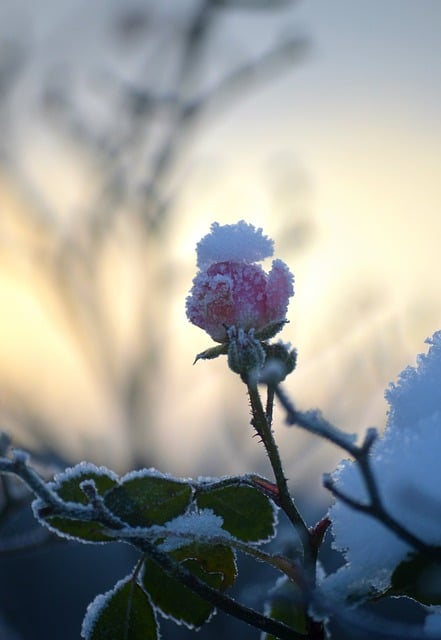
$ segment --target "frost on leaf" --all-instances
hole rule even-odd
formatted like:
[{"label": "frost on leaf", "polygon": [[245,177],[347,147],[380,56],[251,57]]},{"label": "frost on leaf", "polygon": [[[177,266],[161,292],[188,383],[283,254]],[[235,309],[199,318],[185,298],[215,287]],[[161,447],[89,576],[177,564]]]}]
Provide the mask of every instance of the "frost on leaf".
[{"label": "frost on leaf", "polygon": [[115,538],[108,535],[106,526],[96,521],[75,519],[66,517],[52,516],[53,517],[39,518],[40,522],[46,526],[50,530],[60,536],[77,542],[88,543],[99,543],[114,542]]},{"label": "frost on leaf", "polygon": [[157,524],[162,524],[184,513],[187,509],[191,501],[192,493],[191,485],[187,481],[172,479],[153,470],[140,470],[142,471],[131,472],[122,478],[120,484],[106,493],[104,500],[106,507],[114,514],[129,525],[137,527],[146,527]]},{"label": "frost on leaf", "polygon": [[80,485],[85,480],[93,480],[99,494],[102,495],[108,490],[118,483],[118,477],[115,473],[103,466],[99,467],[93,464],[85,462],[81,462],[75,466],[67,469],[55,476],[53,481],[48,486],[53,490],[65,501],[83,504],[87,504],[88,500]]},{"label": "frost on leaf", "polygon": [[164,530],[165,537],[163,542],[160,546],[160,550],[169,552],[187,545],[195,540],[202,542],[210,542],[211,539],[222,538],[226,543],[231,535],[222,528],[223,521],[221,517],[214,514],[212,510],[204,509],[196,512],[191,512],[178,517],[166,523]]},{"label": "frost on leaf", "polygon": [[[117,475],[105,467],[98,467],[90,463],[82,462],[73,467],[69,468],[55,476],[53,481],[48,483],[48,487],[61,499],[75,510],[76,505],[87,506],[88,499],[81,486],[84,481],[88,480],[92,481],[97,492],[101,497],[110,489],[119,483]],[[45,526],[58,535],[69,539],[88,543],[92,542],[99,543],[108,542],[114,540],[106,534],[106,527],[98,522],[80,518],[78,514],[69,517],[54,515],[53,507],[46,505],[41,499],[37,498],[32,505],[35,517]]]},{"label": "frost on leaf", "polygon": [[130,575],[128,577],[118,582],[113,589],[104,594],[97,596],[88,608],[82,626],[81,637],[85,640],[158,640],[158,632],[156,616],[148,596],[139,584],[134,581]]},{"label": "frost on leaf", "polygon": [[205,488],[196,495],[196,503],[201,508],[210,509],[223,519],[223,528],[236,538],[247,542],[262,543],[268,541],[275,535],[276,519],[276,510],[272,502],[257,489],[246,486],[226,486],[209,489]]},{"label": "frost on leaf", "polygon": [[[271,618],[282,622],[293,629],[296,633],[307,634],[306,617],[306,612],[302,594],[300,588],[292,581],[285,576],[281,576],[277,581],[274,587],[270,590],[267,600],[265,604],[264,613]],[[271,634],[262,634],[261,640],[278,640]]]},{"label": "frost on leaf", "polygon": [[[160,611],[164,617],[173,619],[176,623],[185,625],[190,628],[198,628],[210,619],[215,611],[214,606],[200,597],[181,582],[165,573],[156,563],[148,559],[144,563],[143,586],[150,595],[153,603]],[[222,591],[233,585],[237,574],[234,552],[229,547],[222,545],[212,545],[195,543],[172,551],[169,555],[186,570],[209,586]]]}]

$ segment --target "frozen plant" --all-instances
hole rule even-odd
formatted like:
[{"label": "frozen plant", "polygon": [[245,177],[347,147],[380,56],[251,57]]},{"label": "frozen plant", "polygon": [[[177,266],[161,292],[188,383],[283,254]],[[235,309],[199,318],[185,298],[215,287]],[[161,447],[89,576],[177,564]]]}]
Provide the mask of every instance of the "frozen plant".
[{"label": "frozen plant", "polygon": [[[345,460],[327,481],[329,487],[339,499],[330,511],[335,547],[344,553],[346,564],[335,573],[326,577],[320,586],[329,599],[355,604],[367,599],[385,594],[409,595],[428,605],[441,604],[441,492],[441,330],[427,340],[430,346],[428,354],[419,356],[417,369],[409,367],[401,373],[397,384],[392,384],[385,394],[390,406],[385,434],[371,445],[369,457],[369,477],[356,461]],[[430,607],[431,614],[441,616],[441,608]],[[429,624],[432,629],[434,623],[431,616]]]},{"label": "frozen plant", "polygon": [[211,233],[204,237],[197,245],[197,263],[199,271],[194,279],[192,289],[187,301],[187,315],[190,321],[203,329],[217,342],[229,343],[232,328],[245,334],[251,332],[269,338],[282,328],[285,321],[289,299],[293,294],[293,277],[288,268],[281,260],[274,260],[271,271],[267,275],[257,263],[273,254],[273,242],[262,234],[262,230],[242,221],[237,224],[221,226],[215,222],[211,228]]},{"label": "frozen plant", "polygon": [[[226,356],[228,365],[246,387],[252,414],[251,424],[264,448],[275,477],[268,479],[251,473],[214,479],[181,479],[153,469],[135,470],[121,477],[106,468],[83,462],[58,474],[48,483],[31,467],[28,455],[18,450],[6,451],[3,440],[0,473],[17,475],[34,493],[33,511],[38,521],[56,535],[94,545],[118,541],[132,545],[140,554],[136,566],[109,591],[96,597],[86,612],[81,631],[83,640],[155,640],[160,637],[159,615],[197,630],[219,609],[260,631],[262,640],[309,640],[340,639],[343,628],[351,639],[441,638],[441,464],[441,331],[432,337],[428,354],[419,357],[417,368],[407,368],[386,393],[391,408],[384,436],[370,428],[361,442],[332,425],[318,410],[298,411],[281,384],[296,366],[296,352],[283,342],[269,342],[285,326],[288,303],[293,293],[293,277],[285,263],[275,259],[268,274],[258,263],[273,254],[273,241],[244,220],[231,225],[212,224],[211,232],[198,243],[197,271],[186,305],[188,318],[218,343],[197,355],[196,361]],[[281,404],[288,425],[294,425],[341,448],[350,459],[344,460],[333,474],[326,474],[323,480],[336,502],[314,526],[308,526],[290,490],[272,428],[274,402]],[[279,575],[268,594],[263,612],[252,609],[228,595],[237,578],[236,554],[245,554],[272,567]],[[413,625],[375,615],[374,603],[389,597],[412,599],[420,606],[422,623]],[[328,574],[322,565],[322,544],[328,529],[342,557],[342,568]],[[292,529],[293,544],[287,550],[276,537],[279,514]]]}]

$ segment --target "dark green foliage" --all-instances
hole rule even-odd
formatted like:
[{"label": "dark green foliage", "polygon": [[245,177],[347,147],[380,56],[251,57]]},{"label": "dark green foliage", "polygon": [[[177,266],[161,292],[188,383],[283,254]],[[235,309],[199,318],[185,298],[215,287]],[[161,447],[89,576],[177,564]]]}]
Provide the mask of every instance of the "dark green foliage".
[{"label": "dark green foliage", "polygon": [[[306,634],[306,613],[300,589],[292,582],[285,578],[281,578],[271,592],[265,608],[265,613],[274,619],[284,623],[299,633]],[[262,636],[262,640],[277,640],[274,635],[266,634]]]},{"label": "dark green foliage", "polygon": [[84,621],[82,639],[87,640],[157,640],[158,632],[155,614],[148,597],[140,585],[132,578],[128,578],[118,583],[112,591],[96,599],[89,610]]},{"label": "dark green foliage", "polygon": [[203,491],[197,494],[196,501],[200,508],[212,509],[215,514],[223,517],[223,528],[240,540],[250,542],[257,542],[270,539],[275,533],[275,510],[269,499],[258,490],[247,486],[225,486]]},{"label": "dark green foliage", "polygon": [[[198,628],[209,619],[214,610],[213,605],[201,598],[176,579],[167,575],[154,561],[147,559],[144,564],[143,585],[150,594],[153,604],[157,606],[164,615],[171,618],[192,628]],[[198,544],[196,543],[176,550],[171,553],[172,558],[180,562],[183,567],[199,578],[208,585],[219,590],[223,591],[233,584],[236,577],[236,567],[234,553],[230,548],[219,545]]]},{"label": "dark green foliage", "polygon": [[122,520],[132,526],[148,527],[154,524],[162,524],[184,513],[190,504],[192,493],[191,485],[183,482],[145,473],[138,476],[131,476],[106,494],[104,500],[106,507]]},{"label": "dark green foliage", "polygon": [[[89,500],[80,486],[85,480],[92,480],[97,490],[98,494],[102,495],[117,484],[117,480],[113,473],[103,468],[98,469],[89,464],[85,465],[81,464],[74,468],[75,473],[71,474],[66,474],[66,477],[60,476],[56,483],[55,488],[56,493],[65,501],[75,502],[82,504],[87,504]],[[81,469],[82,465],[85,468]]]},{"label": "dark green foliage", "polygon": [[391,579],[391,588],[386,595],[403,595],[408,596],[426,605],[441,605],[441,562],[436,562],[427,556],[420,553],[411,553],[406,560],[400,563],[395,570]]},{"label": "dark green foliage", "polygon": [[64,518],[55,516],[53,517],[47,517],[45,520],[50,528],[62,534],[87,542],[111,542],[116,539],[105,533],[106,527],[99,522],[91,521],[85,521],[76,519]]}]

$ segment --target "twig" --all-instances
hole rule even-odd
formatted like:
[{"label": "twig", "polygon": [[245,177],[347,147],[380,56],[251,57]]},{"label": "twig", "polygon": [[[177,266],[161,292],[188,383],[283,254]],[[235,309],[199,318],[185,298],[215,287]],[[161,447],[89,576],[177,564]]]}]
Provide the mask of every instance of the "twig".
[{"label": "twig", "polygon": [[363,443],[359,446],[355,444],[355,437],[340,430],[324,418],[319,411],[298,412],[278,385],[275,389],[275,394],[285,410],[287,424],[296,425],[335,444],[350,454],[355,460],[359,467],[368,495],[369,502],[363,502],[346,494],[338,489],[332,477],[328,474],[324,475],[323,484],[333,495],[354,510],[367,514],[380,522],[402,540],[418,551],[435,560],[441,560],[441,550],[435,546],[426,543],[410,531],[390,514],[383,504],[378,484],[371,465],[371,450],[378,437],[376,429],[368,429]]},{"label": "twig", "polygon": [[253,381],[248,381],[247,385],[253,416],[253,425],[261,439],[265,447],[273,470],[279,491],[279,506],[281,507],[295,527],[298,532],[304,548],[305,555],[308,555],[309,543],[309,534],[308,529],[302,517],[294,503],[288,488],[287,480],[284,473],[280,457],[279,451],[265,413],[258,390],[257,383]]},{"label": "twig", "polygon": [[305,640],[305,636],[296,632],[291,628],[280,622],[263,615],[256,611],[241,604],[217,590],[212,588],[166,554],[162,552],[153,544],[140,538],[133,543],[142,550],[163,569],[166,574],[175,578],[201,597],[226,613],[266,633],[273,635],[281,640]]},{"label": "twig", "polygon": [[[206,600],[226,613],[282,640],[304,640],[304,636],[297,633],[287,626],[239,603],[230,597],[210,587],[191,573],[146,539],[140,538],[132,538],[122,535],[122,539],[128,541],[141,551],[148,554],[168,575],[172,575],[186,586]],[[35,470],[28,466],[28,455],[21,451],[14,450],[11,459],[0,458],[0,473],[8,473],[18,476],[42,502],[42,508],[51,510],[51,515],[63,516],[73,519],[90,520],[100,522],[116,533],[115,539],[118,539],[118,529],[122,528],[123,524],[109,512],[98,496],[94,483],[87,480],[81,483],[81,488],[90,501],[86,506],[75,503],[66,503],[48,486]],[[273,565],[280,569],[280,564],[283,559],[274,557],[271,561]]]}]

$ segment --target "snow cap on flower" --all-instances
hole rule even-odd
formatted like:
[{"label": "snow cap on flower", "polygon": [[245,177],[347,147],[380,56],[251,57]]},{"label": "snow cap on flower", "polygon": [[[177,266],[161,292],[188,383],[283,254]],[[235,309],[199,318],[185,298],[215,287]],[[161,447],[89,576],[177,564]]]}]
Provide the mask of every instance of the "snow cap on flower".
[{"label": "snow cap on flower", "polygon": [[204,269],[214,263],[229,261],[251,263],[260,261],[273,255],[273,241],[262,233],[262,228],[258,229],[242,220],[237,223],[222,226],[215,222],[211,225],[211,232],[199,241],[197,245],[197,265],[199,269]]},{"label": "snow cap on flower", "polygon": [[[194,324],[205,330],[217,342],[228,342],[228,328],[233,327],[247,332],[253,329],[257,334],[277,325],[281,328],[286,320],[286,315],[289,299],[293,294],[293,277],[286,264],[279,260],[273,260],[271,271],[267,273],[256,263],[271,255],[273,251],[273,242],[250,224],[241,221],[236,224],[221,226],[215,222],[211,227],[211,232],[198,243],[197,248],[199,270],[193,281],[193,286],[186,301],[187,318]],[[274,334],[270,332],[266,339]]]}]

